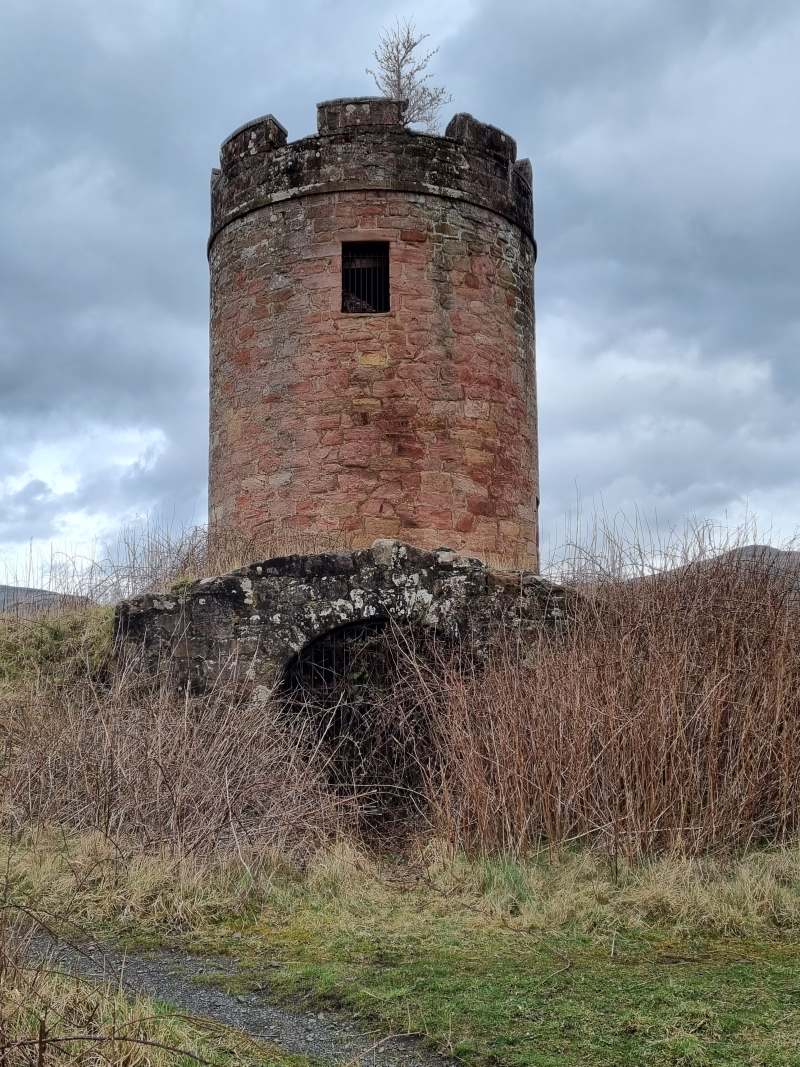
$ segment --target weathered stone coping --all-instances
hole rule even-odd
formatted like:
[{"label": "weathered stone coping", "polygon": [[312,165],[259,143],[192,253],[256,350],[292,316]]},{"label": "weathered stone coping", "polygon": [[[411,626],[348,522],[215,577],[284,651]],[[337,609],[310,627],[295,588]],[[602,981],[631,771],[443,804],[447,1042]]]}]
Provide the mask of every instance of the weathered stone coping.
[{"label": "weathered stone coping", "polygon": [[576,594],[533,573],[493,570],[479,560],[444,549],[427,552],[395,540],[377,540],[369,549],[310,555],[294,555],[257,562],[226,575],[199,580],[178,593],[148,594],[119,603],[115,616],[115,632],[121,650],[143,651],[146,668],[153,671],[171,666],[180,680],[199,692],[222,675],[234,675],[255,685],[275,685],[281,678],[288,663],[311,642],[334,629],[354,623],[388,621],[436,633],[442,639],[456,642],[483,656],[495,641],[511,636],[522,640],[535,629],[560,626],[567,619]]},{"label": "weathered stone coping", "polygon": [[[330,119],[322,120],[319,133],[287,143],[286,130],[271,114],[244,124],[221,145],[220,166],[211,172],[212,217],[208,251],[222,229],[249,214],[289,200],[334,193],[395,192],[444,198],[474,204],[512,221],[533,242],[532,164],[526,159],[517,161],[515,140],[494,126],[480,122],[465,113],[454,116],[444,136],[420,133],[381,116],[365,125]],[[369,106],[394,107],[398,102],[383,100]],[[338,101],[336,107],[353,106],[354,101]],[[329,104],[319,105],[325,115]]]}]

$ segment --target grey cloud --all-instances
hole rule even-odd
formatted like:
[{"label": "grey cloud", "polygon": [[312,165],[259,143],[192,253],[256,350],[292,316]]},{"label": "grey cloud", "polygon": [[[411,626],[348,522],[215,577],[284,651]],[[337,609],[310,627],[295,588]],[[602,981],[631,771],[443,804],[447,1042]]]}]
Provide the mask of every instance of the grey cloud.
[{"label": "grey cloud", "polygon": [[[795,57],[800,46],[800,14],[792,3],[596,3],[577,5],[493,5],[447,53],[451,72],[460,71],[459,90],[495,115],[533,157],[536,187],[542,485],[545,527],[575,502],[575,494],[625,509],[652,508],[668,523],[741,505],[749,496],[798,488],[800,373],[798,283],[800,148],[792,132],[800,79]],[[490,81],[483,75],[489,55],[503,50],[502,76]]]},{"label": "grey cloud", "polygon": [[[349,49],[354,91],[362,91],[366,45],[389,9],[374,8],[372,19],[360,19],[364,40],[350,33],[335,53],[327,46],[340,14],[325,3],[306,3],[287,19],[255,0],[212,11],[190,0],[166,4],[136,3],[28,4],[11,0],[0,15],[0,91],[5,103],[1,132],[7,149],[0,160],[0,177],[5,191],[0,210],[0,412],[6,445],[0,444],[0,470],[8,474],[19,453],[33,442],[80,435],[89,425],[162,431],[168,444],[153,469],[131,469],[124,477],[114,465],[87,480],[75,498],[58,497],[61,508],[115,504],[196,513],[205,495],[206,459],[208,178],[221,139],[244,119],[267,109],[277,110],[296,136],[309,130],[315,98],[342,84],[339,66]],[[317,26],[317,45],[303,63],[291,58]],[[25,540],[24,524],[13,524]]]},{"label": "grey cloud", "polygon": [[[671,522],[687,512],[716,512],[755,493],[798,489],[799,314],[800,158],[792,101],[799,97],[800,12],[791,0],[756,5],[746,0],[589,0],[579,3],[480,0],[452,24],[436,60],[437,75],[454,92],[453,110],[468,110],[511,131],[534,163],[540,263],[537,270],[543,518],[550,527],[579,491],[623,506],[653,506]],[[364,71],[379,28],[394,16],[393,5],[302,1],[291,6],[244,0],[220,6],[186,0],[64,4],[7,0],[0,15],[0,93],[3,97],[0,220],[0,474],[21,476],[31,445],[129,429],[161,434],[162,450],[145,462],[96,464],[68,494],[34,488],[0,497],[0,541],[58,534],[59,516],[71,511],[153,509],[196,515],[203,505],[206,465],[208,175],[222,137],[250,116],[273,110],[295,138],[311,131],[316,99],[371,90]]]},{"label": "grey cloud", "polygon": [[23,542],[40,537],[54,537],[57,533],[57,518],[65,503],[65,497],[60,497],[52,491],[46,483],[39,479],[33,479],[15,491],[5,494],[0,519],[0,543],[7,541],[19,541]]}]

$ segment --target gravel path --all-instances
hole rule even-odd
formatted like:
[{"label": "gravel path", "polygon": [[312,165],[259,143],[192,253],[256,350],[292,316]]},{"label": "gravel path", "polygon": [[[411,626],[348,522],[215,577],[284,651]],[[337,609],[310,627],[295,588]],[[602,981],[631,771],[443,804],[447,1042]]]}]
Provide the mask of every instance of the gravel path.
[{"label": "gravel path", "polygon": [[164,1001],[188,1014],[214,1021],[258,1039],[262,1039],[289,1053],[304,1054],[332,1064],[352,1064],[361,1067],[446,1067],[454,1062],[423,1049],[416,1038],[397,1036],[382,1038],[379,1033],[365,1031],[352,1022],[332,1013],[291,1011],[270,1001],[266,990],[238,996],[214,987],[214,976],[237,976],[236,964],[224,957],[195,956],[178,950],[141,954],[124,953],[108,945],[88,941],[75,946],[38,936],[29,953],[35,959],[47,959],[50,966],[92,981],[111,981],[129,991]]}]

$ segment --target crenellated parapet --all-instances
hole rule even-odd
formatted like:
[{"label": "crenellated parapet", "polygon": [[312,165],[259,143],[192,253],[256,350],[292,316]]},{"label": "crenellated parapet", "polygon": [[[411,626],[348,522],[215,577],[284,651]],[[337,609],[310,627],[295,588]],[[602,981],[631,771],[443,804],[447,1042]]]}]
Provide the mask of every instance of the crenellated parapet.
[{"label": "crenellated parapet", "polygon": [[402,122],[406,103],[377,96],[326,101],[317,105],[318,134],[287,143],[287,130],[270,114],[242,126],[221,144],[220,169],[212,174],[212,219],[210,244],[225,225],[250,213],[285,200],[328,193],[375,190],[426,194],[480,206],[514,223],[533,241],[532,173],[529,160],[516,161],[516,141],[501,130],[462,113],[452,119],[442,137],[412,131]]}]

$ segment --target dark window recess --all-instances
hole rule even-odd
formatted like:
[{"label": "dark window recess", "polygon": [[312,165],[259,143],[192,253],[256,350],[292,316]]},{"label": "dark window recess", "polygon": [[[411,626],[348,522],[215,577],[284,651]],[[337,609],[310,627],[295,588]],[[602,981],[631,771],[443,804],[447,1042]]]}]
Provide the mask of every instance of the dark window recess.
[{"label": "dark window recess", "polygon": [[348,313],[379,313],[389,311],[389,242],[348,242],[342,244],[342,311]]}]

